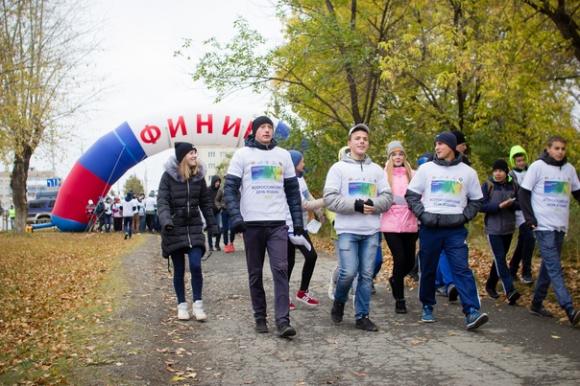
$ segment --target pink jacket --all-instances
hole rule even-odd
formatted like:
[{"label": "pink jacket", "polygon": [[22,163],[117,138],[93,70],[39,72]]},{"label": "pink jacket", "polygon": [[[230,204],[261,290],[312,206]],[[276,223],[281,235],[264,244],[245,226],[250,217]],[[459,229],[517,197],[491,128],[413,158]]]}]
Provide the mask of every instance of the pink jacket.
[{"label": "pink jacket", "polygon": [[382,232],[399,233],[413,233],[418,232],[418,226],[416,218],[406,203],[404,198],[409,182],[404,167],[393,168],[393,175],[391,188],[394,198],[393,203],[389,210],[381,215],[380,229]]}]

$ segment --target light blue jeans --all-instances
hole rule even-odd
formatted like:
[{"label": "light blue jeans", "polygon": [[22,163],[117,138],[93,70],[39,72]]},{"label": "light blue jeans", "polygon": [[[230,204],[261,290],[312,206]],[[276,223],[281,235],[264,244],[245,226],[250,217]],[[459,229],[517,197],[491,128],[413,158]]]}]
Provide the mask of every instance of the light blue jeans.
[{"label": "light blue jeans", "polygon": [[348,298],[348,294],[354,279],[358,276],[358,282],[355,294],[355,318],[360,319],[369,315],[372,283],[374,265],[379,239],[377,233],[369,235],[361,235],[346,233],[338,235],[339,263],[340,268],[335,293],[335,300],[345,304]]},{"label": "light blue jeans", "polygon": [[535,235],[539,246],[541,257],[541,265],[535,288],[533,300],[533,304],[537,306],[541,305],[547,294],[548,289],[551,284],[557,299],[561,307],[567,311],[571,310],[573,307],[572,299],[565,285],[564,280],[561,263],[561,252],[565,234],[564,232],[554,231],[535,231]]}]

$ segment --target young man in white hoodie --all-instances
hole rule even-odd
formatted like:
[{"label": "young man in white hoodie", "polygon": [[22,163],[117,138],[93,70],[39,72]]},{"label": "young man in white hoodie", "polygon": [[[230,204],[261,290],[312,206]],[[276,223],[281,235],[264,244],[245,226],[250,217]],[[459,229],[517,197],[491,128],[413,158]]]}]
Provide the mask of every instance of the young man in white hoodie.
[{"label": "young man in white hoodie", "polygon": [[353,281],[358,274],[358,283],[355,295],[355,308],[356,328],[366,331],[378,331],[377,327],[369,318],[374,262],[379,241],[380,214],[388,210],[393,199],[385,174],[381,167],[374,163],[366,153],[369,146],[369,127],[363,124],[357,124],[349,130],[348,145],[350,152],[346,153],[342,159],[331,167],[327,175],[324,190],[324,201],[327,208],[336,213],[334,225],[338,238],[340,266],[331,315],[333,322],[338,323],[343,321],[344,307]]},{"label": "young man in white hoodie", "polygon": [[422,322],[429,323],[434,322],[433,307],[436,303],[435,296],[435,277],[440,255],[443,250],[447,257],[462,304],[467,330],[474,330],[488,321],[488,315],[480,312],[481,305],[474,277],[468,263],[467,230],[464,225],[475,217],[482,205],[483,195],[476,171],[462,161],[462,155],[456,150],[457,138],[453,133],[447,131],[439,134],[435,139],[435,154],[433,160],[421,166],[409,184],[405,197],[415,216],[420,220],[421,226],[419,231],[420,249],[420,300],[423,305]]}]

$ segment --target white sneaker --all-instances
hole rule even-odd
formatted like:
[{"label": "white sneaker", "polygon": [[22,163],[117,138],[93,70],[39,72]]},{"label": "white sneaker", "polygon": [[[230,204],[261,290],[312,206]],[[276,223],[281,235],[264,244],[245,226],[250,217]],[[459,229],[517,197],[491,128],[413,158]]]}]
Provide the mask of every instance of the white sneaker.
[{"label": "white sneaker", "polygon": [[185,301],[184,303],[179,303],[177,307],[177,316],[178,320],[189,320],[190,318],[190,316],[188,310],[188,305]]},{"label": "white sneaker", "polygon": [[203,302],[202,300],[198,300],[193,303],[192,311],[193,313],[193,317],[198,321],[204,321],[208,318],[203,308]]}]

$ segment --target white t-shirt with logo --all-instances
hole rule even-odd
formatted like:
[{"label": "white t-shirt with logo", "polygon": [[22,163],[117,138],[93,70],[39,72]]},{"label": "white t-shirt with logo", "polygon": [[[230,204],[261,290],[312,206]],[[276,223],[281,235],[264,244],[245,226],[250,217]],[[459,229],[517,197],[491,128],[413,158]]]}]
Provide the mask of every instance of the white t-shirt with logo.
[{"label": "white t-shirt with logo", "polygon": [[124,199],[121,200],[121,204],[123,213],[123,217],[132,217],[135,213],[139,213],[137,211],[139,204],[138,200],[134,198],[130,201],[127,201]]},{"label": "white t-shirt with logo", "polygon": [[423,196],[421,200],[426,212],[437,214],[461,214],[466,206],[468,199],[473,200],[477,200],[483,198],[482,190],[476,171],[462,162],[456,165],[448,166],[444,166],[438,165],[431,161],[421,165],[409,184],[408,189]]},{"label": "white t-shirt with logo", "polygon": [[284,179],[295,177],[295,170],[289,152],[283,148],[276,147],[271,150],[264,150],[252,147],[244,147],[235,152],[230,163],[227,173],[242,179],[240,208],[242,216],[245,222],[262,221],[286,221],[287,203],[284,187]]},{"label": "white t-shirt with logo", "polygon": [[570,193],[580,189],[580,183],[575,169],[569,162],[561,167],[550,165],[540,159],[531,164],[523,181],[521,187],[532,192],[531,201],[533,211],[538,223],[537,230],[548,231],[562,231],[566,232],[568,228],[569,215]]},{"label": "white t-shirt with logo", "polygon": [[[327,175],[325,185],[325,190],[329,188],[338,190],[339,194],[353,199],[372,200],[380,194],[390,190],[384,170],[375,163],[362,166],[362,171],[360,163],[352,163],[340,161],[332,166]],[[371,235],[380,231],[380,214],[364,214],[356,212],[347,214],[340,213],[336,213],[334,228],[338,234],[348,233],[362,235]]]}]

